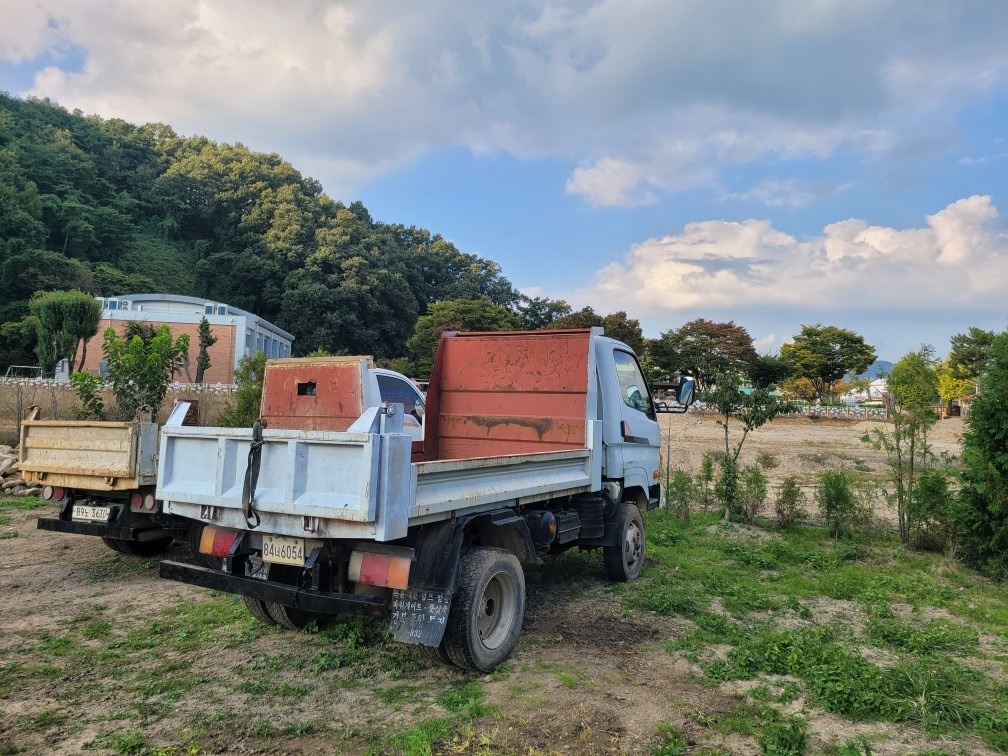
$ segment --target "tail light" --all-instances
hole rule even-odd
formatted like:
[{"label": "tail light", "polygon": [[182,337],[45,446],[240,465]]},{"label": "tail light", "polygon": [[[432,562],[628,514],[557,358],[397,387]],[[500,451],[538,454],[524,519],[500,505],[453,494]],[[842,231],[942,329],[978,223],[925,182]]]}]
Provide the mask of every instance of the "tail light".
[{"label": "tail light", "polygon": [[156,508],[156,500],[152,493],[143,494],[139,492],[134,492],[131,497],[130,502],[131,510],[138,512],[154,512]]},{"label": "tail light", "polygon": [[235,541],[239,537],[239,532],[207,526],[204,527],[200,536],[199,553],[216,557],[227,557]]},{"label": "tail light", "polygon": [[49,501],[49,500],[58,502],[63,500],[66,495],[66,490],[61,487],[55,487],[46,485],[43,489],[42,494],[42,499]]},{"label": "tail light", "polygon": [[404,589],[408,588],[409,573],[412,560],[407,556],[402,556],[358,550],[354,550],[351,554],[348,576],[351,581],[386,587]]}]

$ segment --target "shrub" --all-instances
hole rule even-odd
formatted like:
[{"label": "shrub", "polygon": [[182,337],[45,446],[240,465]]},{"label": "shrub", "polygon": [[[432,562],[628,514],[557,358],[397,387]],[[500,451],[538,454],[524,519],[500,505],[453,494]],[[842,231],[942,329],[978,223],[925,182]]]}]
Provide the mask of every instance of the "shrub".
[{"label": "shrub", "polygon": [[690,476],[682,470],[677,470],[667,479],[665,491],[665,504],[668,509],[679,514],[684,519],[688,519],[690,507],[694,499],[694,483]]},{"label": "shrub", "polygon": [[694,496],[697,503],[701,504],[705,512],[715,503],[716,499],[713,486],[714,478],[714,460],[717,455],[707,451],[702,458],[700,470],[697,474],[694,485]]},{"label": "shrub", "polygon": [[720,459],[720,473],[714,485],[714,493],[716,498],[725,508],[726,519],[738,520],[741,512],[738,500],[738,494],[739,472],[736,460],[728,454],[723,454]]},{"label": "shrub", "polygon": [[757,464],[764,470],[768,470],[775,469],[779,464],[777,457],[771,452],[764,450],[758,453],[756,459]]},{"label": "shrub", "polygon": [[766,502],[767,494],[767,479],[759,467],[755,465],[747,465],[742,471],[738,487],[737,497],[741,512],[748,524],[753,524]]},{"label": "shrub", "polygon": [[784,479],[775,501],[775,513],[778,526],[784,529],[792,529],[799,521],[807,516],[804,506],[807,501],[807,495],[798,485],[795,476],[789,476]]},{"label": "shrub", "polygon": [[233,399],[221,413],[218,421],[221,426],[230,427],[247,427],[252,425],[259,416],[262,398],[263,384],[266,357],[263,352],[257,352],[251,356],[242,356],[236,374],[237,389]]},{"label": "shrub", "polygon": [[95,420],[104,421],[106,417],[104,402],[101,395],[103,381],[97,376],[89,373],[77,372],[70,375],[70,382],[80,401],[79,407],[75,408],[74,413],[79,420]]},{"label": "shrub", "polygon": [[838,537],[863,525],[870,517],[863,502],[863,498],[855,486],[855,479],[850,472],[835,470],[825,470],[819,475],[815,498],[826,526],[833,537]]}]

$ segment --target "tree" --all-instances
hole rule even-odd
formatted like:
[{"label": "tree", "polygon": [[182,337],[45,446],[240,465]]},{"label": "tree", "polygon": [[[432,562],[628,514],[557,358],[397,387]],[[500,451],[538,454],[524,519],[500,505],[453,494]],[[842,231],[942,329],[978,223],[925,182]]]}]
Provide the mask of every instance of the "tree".
[{"label": "tree", "polygon": [[966,334],[955,334],[951,339],[951,349],[948,356],[948,360],[956,378],[968,379],[974,382],[978,381],[982,373],[989,352],[995,338],[995,333],[971,326]]},{"label": "tree", "polygon": [[813,385],[817,399],[825,400],[833,383],[848,374],[858,375],[866,370],[876,358],[874,347],[866,344],[863,337],[850,330],[837,327],[817,325],[802,325],[801,331],[792,342],[781,346],[780,354],[794,366],[795,375],[809,380]]},{"label": "tree", "polygon": [[927,468],[933,456],[927,442],[927,433],[937,420],[933,405],[937,397],[937,377],[933,368],[933,350],[926,346],[919,351],[906,355],[894,365],[887,379],[887,392],[883,397],[892,420],[891,429],[876,427],[862,439],[886,453],[894,488],[901,541],[908,545],[916,545],[919,522],[915,519],[918,471]]},{"label": "tree", "polygon": [[968,563],[999,579],[1008,579],[1008,453],[1008,332],[997,335],[991,342],[980,379],[981,393],[973,402],[965,422],[965,431],[962,438],[962,475],[956,518],[962,546],[962,555]]},{"label": "tree", "polygon": [[745,328],[732,322],[720,323],[704,319],[695,319],[674,330],[667,331],[650,343],[649,353],[653,361],[669,376],[687,374],[695,378],[698,392],[702,392],[714,382],[715,377],[744,374],[749,375],[758,359],[751,336]]},{"label": "tree", "polygon": [[227,405],[216,422],[223,427],[250,427],[260,415],[266,357],[262,351],[256,351],[253,355],[241,357],[235,376],[237,388],[232,400]]},{"label": "tree", "polygon": [[141,406],[150,406],[156,419],[174,372],[181,364],[189,348],[189,337],[184,333],[174,340],[167,325],[162,325],[157,329],[153,338],[146,342],[138,334],[127,341],[119,337],[113,328],[109,328],[104,332],[103,351],[108,364],[108,377],[122,417],[133,418]]},{"label": "tree", "polygon": [[759,388],[771,388],[780,384],[792,375],[793,368],[788,360],[779,355],[764,354],[757,357],[756,361],[750,366],[749,377],[753,386]]},{"label": "tree", "polygon": [[956,373],[951,363],[951,358],[946,356],[946,359],[938,364],[935,369],[937,380],[937,390],[939,398],[945,403],[945,411],[948,412],[953,401],[967,395],[974,390],[974,381],[969,378],[956,377]]},{"label": "tree", "polygon": [[548,329],[575,329],[595,327],[603,327],[606,336],[619,340],[631,347],[638,356],[643,356],[646,344],[639,321],[628,317],[626,311],[620,311],[603,316],[597,313],[589,306],[580,310],[558,318],[548,325]]},{"label": "tree", "polygon": [[79,346],[83,343],[78,370],[82,369],[86,355],[86,345],[88,340],[97,333],[102,311],[101,303],[92,296],[79,291],[38,292],[32,299],[30,305],[32,314],[37,318],[37,355],[44,372],[51,374],[59,359],[68,358],[72,370]]},{"label": "tree", "polygon": [[535,330],[549,327],[552,323],[561,318],[570,315],[572,311],[570,306],[565,300],[552,300],[547,298],[535,297],[531,298],[521,294],[518,298],[516,309],[522,320],[521,329],[526,330]]},{"label": "tree", "polygon": [[489,299],[458,299],[434,303],[430,307],[428,313],[417,320],[413,335],[407,343],[408,348],[415,360],[419,374],[425,376],[430,375],[441,333],[447,331],[482,331],[517,330],[521,324],[520,317],[501,306],[491,303]]},{"label": "tree", "polygon": [[[739,506],[738,469],[738,458],[748,434],[781,415],[793,411],[792,404],[777,400],[766,388],[757,388],[747,392],[742,390],[740,378],[736,372],[728,375],[714,376],[704,398],[706,404],[715,408],[722,418],[717,422],[724,427],[724,454],[721,458],[721,475],[715,488],[725,506],[725,519],[740,519],[744,514]],[[729,433],[729,423],[733,416],[741,425],[742,434],[732,448]]]},{"label": "tree", "polygon": [[202,383],[205,371],[211,366],[211,361],[207,349],[218,341],[218,337],[213,335],[211,331],[209,322],[205,316],[202,317],[198,327],[199,350],[197,360],[197,365],[195,383]]}]

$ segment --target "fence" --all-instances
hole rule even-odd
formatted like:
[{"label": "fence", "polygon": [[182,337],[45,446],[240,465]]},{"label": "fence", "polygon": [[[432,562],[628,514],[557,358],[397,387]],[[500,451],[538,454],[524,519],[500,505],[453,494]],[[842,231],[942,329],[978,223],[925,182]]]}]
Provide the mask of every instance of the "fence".
[{"label": "fence", "polygon": [[[887,421],[889,417],[889,413],[886,407],[840,406],[825,406],[800,404],[795,407],[794,415],[816,419],[853,420]],[[720,414],[716,409],[707,406],[702,402],[697,402],[694,406],[692,411],[708,414]]]},{"label": "fence", "polygon": [[[69,383],[43,379],[26,379],[0,378],[0,444],[16,445],[20,436],[20,425],[26,411],[33,405],[38,406],[44,419],[70,420],[75,418],[79,402],[76,394]],[[236,388],[230,384],[202,384],[172,383],[157,416],[164,420],[176,400],[198,400],[199,422],[204,425],[212,424]],[[101,393],[109,418],[114,419],[118,417],[118,410],[111,389],[106,386]]]}]

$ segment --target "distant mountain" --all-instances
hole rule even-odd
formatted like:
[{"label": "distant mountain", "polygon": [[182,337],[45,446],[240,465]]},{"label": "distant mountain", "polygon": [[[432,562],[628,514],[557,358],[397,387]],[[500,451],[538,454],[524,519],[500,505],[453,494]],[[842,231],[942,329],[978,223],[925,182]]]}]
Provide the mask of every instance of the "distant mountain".
[{"label": "distant mountain", "polygon": [[892,362],[884,360],[877,360],[871,364],[865,372],[858,376],[860,379],[874,379],[880,377],[881,374],[890,372],[893,366]]}]

